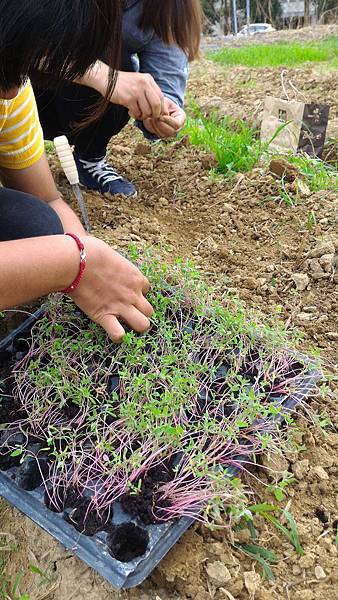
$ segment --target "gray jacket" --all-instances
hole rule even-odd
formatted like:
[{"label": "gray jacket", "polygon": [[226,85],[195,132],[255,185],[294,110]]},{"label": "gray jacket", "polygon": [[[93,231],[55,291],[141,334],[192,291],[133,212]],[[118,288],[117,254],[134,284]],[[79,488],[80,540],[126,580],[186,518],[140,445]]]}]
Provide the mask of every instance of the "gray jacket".
[{"label": "gray jacket", "polygon": [[[156,36],[153,30],[143,31],[138,26],[142,12],[143,0],[127,0],[123,13],[123,53],[122,70],[131,71],[137,71],[151,74],[161,89],[164,95],[182,107],[184,102],[184,97],[188,75],[188,62],[185,53],[175,45],[168,46]],[[145,131],[141,123],[136,123],[148,137],[153,137]]]}]

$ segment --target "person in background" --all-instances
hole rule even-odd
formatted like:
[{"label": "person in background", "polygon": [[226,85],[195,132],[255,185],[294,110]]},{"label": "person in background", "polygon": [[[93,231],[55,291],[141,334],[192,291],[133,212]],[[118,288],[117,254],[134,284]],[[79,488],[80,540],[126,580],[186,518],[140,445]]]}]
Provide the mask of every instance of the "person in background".
[{"label": "person in background", "polygon": [[75,214],[63,200],[54,183],[44,151],[43,136],[30,79],[40,80],[49,86],[56,86],[62,81],[70,82],[82,77],[104,52],[111,67],[106,72],[106,86],[105,95],[92,118],[93,122],[103,111],[114,89],[116,78],[114,70],[118,65],[121,36],[121,0],[4,0],[0,0],[0,175],[3,186],[0,190],[0,311],[33,300],[51,292],[63,291],[71,296],[79,307],[93,320],[102,326],[113,341],[120,341],[125,333],[120,320],[141,333],[148,328],[153,309],[145,297],[150,285],[139,270],[100,240],[87,234]]},{"label": "person in background", "polygon": [[175,136],[185,124],[186,116],[182,107],[188,75],[188,62],[197,57],[199,50],[202,20],[200,0],[125,0],[123,10],[122,56],[115,89],[110,97],[110,106],[101,120],[87,125],[79,130],[77,124],[87,119],[93,107],[101,97],[106,95],[109,78],[109,60],[106,56],[74,84],[54,91],[34,83],[40,117],[46,140],[65,134],[75,149],[75,156],[81,183],[88,189],[115,195],[135,196],[137,192],[133,184],[117,172],[107,159],[107,146],[111,139],[121,131],[132,117],[147,139],[169,138]]}]

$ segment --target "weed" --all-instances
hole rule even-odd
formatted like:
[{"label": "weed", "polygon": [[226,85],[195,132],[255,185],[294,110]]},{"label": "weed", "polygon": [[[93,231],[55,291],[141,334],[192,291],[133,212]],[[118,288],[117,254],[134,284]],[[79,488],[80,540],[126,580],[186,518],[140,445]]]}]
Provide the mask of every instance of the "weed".
[{"label": "weed", "polygon": [[2,559],[0,561],[0,600],[31,600],[27,594],[20,595],[19,588],[23,575],[21,571],[13,578],[6,575],[6,561]]},{"label": "weed", "polygon": [[275,484],[268,487],[273,492],[275,497],[278,502],[282,502],[285,498],[285,491],[288,486],[295,481],[294,477],[291,472],[285,471],[283,474],[282,479]]},{"label": "weed", "polygon": [[47,155],[50,156],[54,154],[55,153],[55,149],[53,141],[45,140],[45,150]]},{"label": "weed", "polygon": [[205,150],[212,153],[218,163],[216,168],[211,169],[211,177],[217,181],[217,174],[222,174],[231,178],[236,172],[249,172],[267,152],[271,143],[287,125],[287,123],[281,124],[271,138],[265,142],[261,142],[257,130],[249,125],[245,120],[231,118],[226,116],[221,118],[215,113],[205,116],[197,102],[190,98],[189,107],[190,116],[179,136],[188,136],[192,145],[201,147]]},{"label": "weed", "polygon": [[243,543],[241,544],[234,544],[234,547],[242,552],[251,558],[255,560],[262,566],[264,575],[268,580],[274,581],[275,577],[269,563],[274,564],[278,562],[276,555],[272,552],[266,549],[261,546],[254,544]]},{"label": "weed", "polygon": [[306,155],[301,154],[295,155],[291,154],[287,157],[291,163],[297,166],[301,174],[304,178],[311,192],[316,192],[324,190],[331,191],[338,191],[338,163],[336,168],[323,162],[320,159],[312,158]]},{"label": "weed", "polygon": [[[248,527],[253,540],[257,540],[257,533],[255,527],[255,516],[259,515],[269,522],[271,522],[284,537],[292,544],[299,555],[303,555],[304,551],[300,544],[297,526],[293,516],[287,509],[281,510],[280,508],[268,503],[262,503],[249,506],[239,515],[240,520],[238,525],[234,528],[236,532],[244,527]],[[234,546],[261,564],[265,576],[271,580],[275,579],[270,565],[278,562],[275,554],[268,550],[257,544],[243,543],[236,543]],[[285,526],[280,519],[285,519],[290,527]],[[274,516],[277,511],[279,517]],[[236,516],[236,508],[234,513]]]},{"label": "weed", "polygon": [[282,43],[267,45],[246,45],[240,48],[225,48],[216,52],[210,52],[206,55],[215,62],[225,66],[244,65],[252,68],[275,67],[293,67],[308,62],[315,62],[334,61],[337,56],[337,43],[336,38],[332,37],[316,44],[312,43],[302,44],[298,42],[290,43]]},{"label": "weed", "polygon": [[282,189],[280,192],[280,199],[290,208],[294,207],[295,203],[296,203],[294,198],[288,193],[284,185],[282,183]]},{"label": "weed", "polygon": [[307,230],[310,231],[316,226],[317,222],[316,215],[314,211],[315,210],[310,210],[307,216],[306,227]]},{"label": "weed", "polygon": [[217,171],[227,176],[231,176],[238,172],[246,172],[251,170],[255,166],[265,150],[266,146],[263,147],[260,141],[256,139],[256,133],[243,120],[234,120],[224,116],[220,121],[216,116],[204,117],[200,111],[197,118],[188,118],[186,125],[181,135],[188,135],[191,143],[213,153],[218,163]]},{"label": "weed", "polygon": [[334,425],[330,416],[326,411],[322,411],[315,417],[317,426],[321,429],[324,436],[328,435],[326,430],[333,431],[334,429]]}]

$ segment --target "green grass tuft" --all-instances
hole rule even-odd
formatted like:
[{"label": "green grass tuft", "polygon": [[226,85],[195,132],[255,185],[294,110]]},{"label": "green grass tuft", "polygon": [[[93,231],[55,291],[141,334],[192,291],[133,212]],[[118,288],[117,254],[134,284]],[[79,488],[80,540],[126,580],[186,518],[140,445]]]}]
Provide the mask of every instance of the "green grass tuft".
[{"label": "green grass tuft", "polygon": [[251,44],[238,48],[225,48],[219,51],[207,53],[207,57],[217,63],[228,66],[242,65],[254,68],[269,67],[294,67],[309,62],[321,62],[336,61],[338,56],[338,45],[335,37],[330,37],[323,41],[316,44],[310,43],[306,44],[302,44],[298,42],[290,43],[282,43],[266,45],[255,45]]},{"label": "green grass tuft", "polygon": [[290,155],[288,158],[291,163],[297,166],[300,172],[305,178],[311,192],[316,192],[324,190],[338,192],[338,164],[334,167],[327,164],[319,159],[311,158],[305,155]]},{"label": "green grass tuft", "polygon": [[268,145],[263,145],[260,141],[256,139],[256,133],[245,121],[239,120],[234,120],[228,117],[223,117],[220,121],[215,115],[207,118],[200,113],[196,118],[189,118],[182,134],[188,135],[192,145],[199,146],[205,150],[213,153],[217,161],[218,165],[216,171],[230,177],[237,172],[246,172],[251,170],[255,166]]}]

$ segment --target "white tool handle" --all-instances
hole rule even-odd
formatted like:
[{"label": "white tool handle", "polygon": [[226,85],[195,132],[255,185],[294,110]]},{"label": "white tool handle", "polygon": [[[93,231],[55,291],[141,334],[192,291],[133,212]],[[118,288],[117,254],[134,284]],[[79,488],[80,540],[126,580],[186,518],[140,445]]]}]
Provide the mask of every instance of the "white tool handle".
[{"label": "white tool handle", "polygon": [[65,135],[54,138],[54,143],[56,151],[62,167],[66,176],[68,180],[71,185],[79,185],[79,179],[78,172],[74,158],[73,153],[69,144],[67,137]]}]

